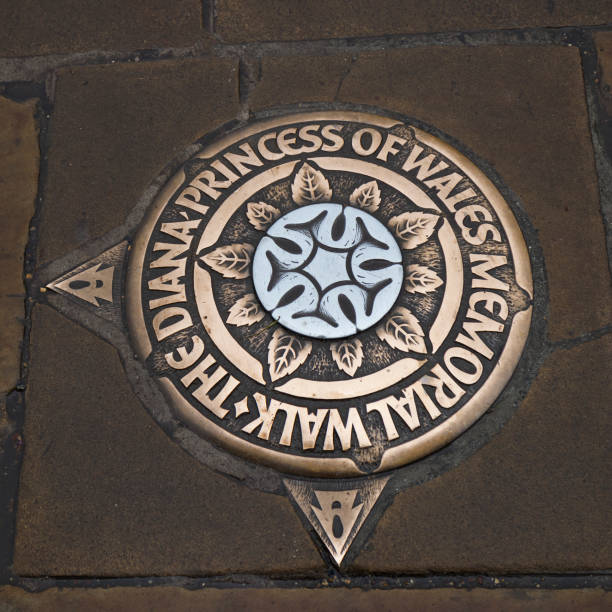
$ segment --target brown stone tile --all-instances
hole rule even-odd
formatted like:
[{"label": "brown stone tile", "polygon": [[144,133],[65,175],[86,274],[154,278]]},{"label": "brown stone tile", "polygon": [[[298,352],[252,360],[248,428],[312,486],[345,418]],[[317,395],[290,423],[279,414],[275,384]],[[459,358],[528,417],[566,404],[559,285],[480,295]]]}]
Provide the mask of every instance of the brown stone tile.
[{"label": "brown stone tile", "polygon": [[15,387],[19,374],[21,347],[23,333],[24,303],[23,266],[25,248],[28,240],[28,228],[34,209],[37,190],[39,151],[37,126],[34,117],[36,101],[19,103],[0,97],[0,266],[2,270],[2,288],[0,292],[0,317],[2,321],[0,328],[0,395]]},{"label": "brown stone tile", "polygon": [[0,4],[0,21],[3,25],[3,35],[0,41],[0,57],[29,56],[78,52],[108,50],[118,51],[189,46],[203,38],[201,26],[201,2],[197,0],[177,0],[170,2],[159,0],[149,0],[145,3],[125,0],[107,0],[103,3],[92,0],[55,0],[51,3],[34,0],[20,0],[20,2],[4,2]]},{"label": "brown stone tile", "polygon": [[356,570],[386,573],[437,572],[563,572],[604,570],[612,566],[612,549],[609,536],[609,508],[612,503],[610,451],[611,411],[606,409],[612,392],[609,368],[612,358],[612,334],[600,339],[552,354],[541,369],[525,400],[510,421],[486,446],[458,467],[434,480],[400,493],[384,515],[367,545],[354,564]]},{"label": "brown stone tile", "polygon": [[612,594],[601,589],[544,591],[534,589],[462,590],[456,589],[418,590],[364,590],[356,588],[307,589],[206,589],[195,591],[174,587],[152,587],[148,588],[128,587],[85,589],[50,589],[41,593],[27,593],[15,587],[0,587],[0,602],[4,601],[11,612],[80,612],[85,609],[94,609],[101,612],[127,610],[134,612],[157,610],[197,611],[212,610],[221,612],[247,609],[254,612],[283,612],[290,609],[326,611],[331,610],[348,609],[352,612],[369,612],[374,608],[380,612],[412,609],[433,612],[462,612],[466,610],[473,612],[523,612],[526,608],[533,612],[549,612],[602,611],[612,606]]},{"label": "brown stone tile", "polygon": [[238,112],[237,62],[232,59],[207,59],[99,66],[59,70],[55,105],[51,121],[48,178],[42,215],[39,255],[40,264],[54,259],[122,224],[147,186],[177,154],[205,133],[234,118]]},{"label": "brown stone tile", "polygon": [[310,56],[306,58],[300,56],[266,57],[262,58],[261,73],[261,78],[265,85],[261,87],[256,87],[249,99],[249,104],[254,108],[258,109],[281,104],[296,104],[306,102],[318,102],[322,100],[333,100],[338,92],[342,78],[347,74],[351,64],[351,58],[347,55],[334,55],[332,56]]},{"label": "brown stone tile", "polygon": [[576,25],[597,25],[609,23],[612,19],[612,3],[608,0],[589,0],[578,2],[559,0],[553,2],[526,0],[514,0],[510,2],[497,2],[493,0],[480,0],[468,3],[458,3],[451,0],[431,0],[425,3],[414,0],[381,0],[374,2],[367,0],[354,0],[349,4],[341,0],[275,0],[266,2],[264,11],[259,0],[217,0],[216,32],[226,41],[237,42],[263,40],[295,40],[404,34],[534,27],[554,27]]},{"label": "brown stone tile", "polygon": [[[306,68],[313,61],[311,57],[269,59],[254,93],[252,106],[254,110],[295,99],[292,89],[309,92],[311,99],[373,105],[403,113],[434,125],[457,139],[493,166],[507,186],[518,196],[537,231],[543,248],[550,293],[549,333],[552,340],[575,336],[606,325],[611,321],[612,295],[599,202],[599,195],[591,143],[579,54],[576,48],[504,47],[452,47],[401,49],[361,54],[342,83],[338,93],[330,83],[320,86],[320,76]],[[329,65],[333,74],[338,64],[338,58],[317,57],[322,75]]]},{"label": "brown stone tile", "polygon": [[207,470],[163,433],[132,393],[114,348],[45,306],[35,306],[32,333],[32,355],[24,435],[26,449],[20,482],[14,566],[17,575],[195,575],[236,572],[287,573],[321,570],[323,563],[287,499],[254,491]]}]

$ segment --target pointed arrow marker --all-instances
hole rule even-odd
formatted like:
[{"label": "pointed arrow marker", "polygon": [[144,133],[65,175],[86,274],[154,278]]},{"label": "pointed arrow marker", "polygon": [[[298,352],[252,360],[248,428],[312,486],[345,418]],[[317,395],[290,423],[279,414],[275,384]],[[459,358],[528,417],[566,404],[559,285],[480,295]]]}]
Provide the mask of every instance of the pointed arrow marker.
[{"label": "pointed arrow marker", "polygon": [[84,301],[96,307],[101,307],[99,300],[113,304],[113,282],[116,270],[120,272],[124,263],[127,243],[125,241],[110,248],[99,255],[64,274],[46,285],[47,288],[64,295]]},{"label": "pointed arrow marker", "polygon": [[290,495],[312,526],[338,566],[340,565],[390,477],[382,477],[358,483],[350,489],[343,490],[336,488],[330,483],[329,487],[316,483],[285,479],[284,483]]},{"label": "pointed arrow marker", "polygon": [[113,299],[112,290],[112,286],[114,267],[108,267],[100,270],[102,264],[100,263],[50,286],[51,289],[58,289],[90,303],[97,307],[99,304],[98,299],[104,300],[112,303]]}]

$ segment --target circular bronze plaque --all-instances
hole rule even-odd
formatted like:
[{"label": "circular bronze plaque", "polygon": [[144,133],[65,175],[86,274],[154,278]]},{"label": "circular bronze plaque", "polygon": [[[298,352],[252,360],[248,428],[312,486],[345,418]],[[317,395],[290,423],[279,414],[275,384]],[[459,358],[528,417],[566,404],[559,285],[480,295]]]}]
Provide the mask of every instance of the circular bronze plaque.
[{"label": "circular bronze plaque", "polygon": [[326,111],[287,115],[249,125],[217,140],[186,162],[158,195],[132,246],[127,285],[127,311],[131,334],[139,355],[160,385],[179,419],[193,430],[234,453],[291,474],[325,477],[355,477],[403,466],[437,450],[461,434],[489,408],[510,379],[525,344],[530,325],[532,294],[531,268],[523,237],[510,207],[489,178],[462,154],[429,132],[386,116],[344,111]]}]

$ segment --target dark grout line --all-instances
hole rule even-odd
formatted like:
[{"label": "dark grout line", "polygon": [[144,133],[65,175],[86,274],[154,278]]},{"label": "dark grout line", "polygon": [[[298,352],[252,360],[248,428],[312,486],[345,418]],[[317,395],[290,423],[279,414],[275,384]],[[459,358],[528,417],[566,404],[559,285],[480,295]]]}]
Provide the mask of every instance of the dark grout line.
[{"label": "dark grout line", "polygon": [[333,98],[333,102],[337,102],[341,92],[344,83],[347,78],[350,74],[358,58],[358,54],[351,55],[351,57],[347,66],[345,70],[339,79],[337,87]]},{"label": "dark grout line", "polygon": [[[541,46],[553,45],[572,46],[575,40],[583,38],[582,32],[612,29],[612,25],[582,28],[569,27],[557,28],[533,28],[414,34],[402,34],[383,36],[309,40],[303,41],[278,41],[235,43],[225,44],[214,35],[217,42],[208,50],[199,43],[189,47],[143,49],[126,52],[94,50],[76,53],[14,58],[0,58],[0,82],[25,81],[37,81],[42,79],[47,72],[61,67],[154,61],[200,57],[253,56],[269,55],[273,56],[319,54],[356,53],[389,49],[434,46],[530,45]],[[203,4],[212,7],[214,23],[214,0],[203,0]]]},{"label": "dark grout line", "polygon": [[23,102],[29,99],[40,98],[45,95],[45,88],[44,83],[37,81],[14,81],[3,84],[5,85],[0,88],[0,94],[9,99],[15,102]]},{"label": "dark grout line", "polygon": [[24,447],[28,443],[23,434],[25,414],[25,392],[29,369],[31,318],[34,301],[32,295],[32,280],[36,266],[38,230],[43,199],[43,192],[46,181],[47,169],[48,133],[51,104],[47,98],[44,89],[32,91],[19,89],[27,98],[35,94],[39,94],[36,112],[36,118],[39,134],[39,164],[38,185],[34,213],[29,225],[29,233],[24,255],[23,283],[26,288],[24,330],[21,350],[20,371],[19,379],[15,389],[7,397],[7,411],[10,427],[6,440],[1,440],[5,450],[0,455],[0,473],[2,478],[0,490],[0,573],[0,584],[10,582],[12,574],[11,569],[13,558],[19,478]]},{"label": "dark grout line", "polygon": [[262,69],[261,62],[261,57],[257,56],[245,56],[241,54],[239,59],[238,78],[238,84],[239,88],[238,95],[240,107],[240,119],[247,120],[250,114],[249,98],[252,92],[259,82],[261,78],[261,73]]},{"label": "dark grout line", "polygon": [[357,575],[343,574],[332,568],[325,576],[316,577],[275,578],[256,575],[234,575],[193,577],[181,576],[159,577],[110,577],[106,578],[74,577],[15,578],[10,580],[10,584],[33,593],[42,592],[50,588],[71,589],[82,589],[130,587],[179,587],[187,590],[216,589],[235,589],[274,588],[285,589],[354,588],[371,590],[452,588],[463,589],[481,588],[494,590],[503,589],[537,589],[548,590],[597,588],[612,590],[612,574],[605,572],[565,574],[435,574],[410,576],[380,575]]},{"label": "dark grout line", "polygon": [[215,27],[216,11],[215,0],[202,0],[201,6],[202,14],[202,28],[207,32],[211,34],[215,34]]},{"label": "dark grout line", "polygon": [[581,56],[586,100],[596,171],[598,179],[600,198],[600,207],[606,240],[609,271],[612,277],[612,118],[608,116],[603,105],[598,84],[601,80],[597,51],[595,43],[590,33],[584,33]]},{"label": "dark grout line", "polygon": [[571,349],[577,346],[602,338],[602,337],[612,333],[612,324],[606,326],[571,339],[558,340],[549,344],[548,348],[550,353],[559,349]]}]

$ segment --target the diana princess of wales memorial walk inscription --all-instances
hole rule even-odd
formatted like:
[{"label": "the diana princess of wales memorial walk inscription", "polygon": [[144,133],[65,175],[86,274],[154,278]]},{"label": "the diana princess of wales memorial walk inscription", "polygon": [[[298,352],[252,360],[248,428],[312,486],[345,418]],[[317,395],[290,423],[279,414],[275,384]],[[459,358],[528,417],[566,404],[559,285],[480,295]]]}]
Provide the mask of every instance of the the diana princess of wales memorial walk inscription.
[{"label": "the diana princess of wales memorial walk inscription", "polygon": [[455,449],[453,442],[469,431],[494,404],[512,378],[528,338],[532,318],[533,288],[530,259],[523,235],[503,186],[433,128],[389,114],[328,109],[270,116],[201,140],[157,179],[139,204],[141,214],[125,226],[125,240],[101,245],[96,256],[74,256],[71,264],[40,275],[50,303],[97,331],[112,326],[130,348],[123,361],[139,397],[160,425],[191,454],[220,471],[244,470],[244,477],[267,491],[288,495],[310,526],[323,552],[338,566],[357,551],[384,498],[423,477],[415,475],[426,461],[428,478],[442,470],[435,457],[467,454],[466,446]]}]

